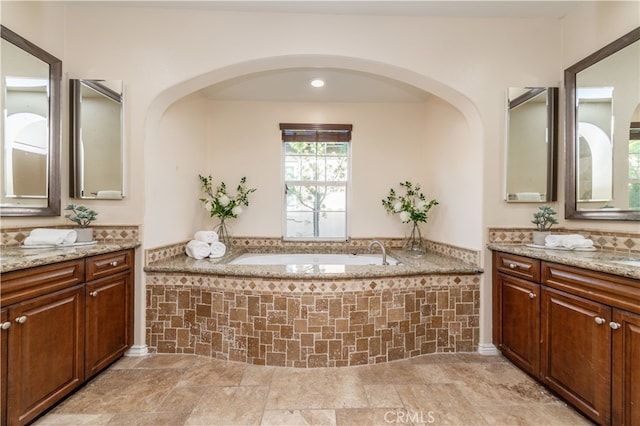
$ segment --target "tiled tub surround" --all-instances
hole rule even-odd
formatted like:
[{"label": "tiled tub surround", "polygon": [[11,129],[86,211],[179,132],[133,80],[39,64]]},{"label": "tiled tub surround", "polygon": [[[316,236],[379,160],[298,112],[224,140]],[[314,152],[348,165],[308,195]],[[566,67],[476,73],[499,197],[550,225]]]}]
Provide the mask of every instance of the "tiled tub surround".
[{"label": "tiled tub surround", "polygon": [[[317,270],[295,273],[287,272],[286,266],[226,265],[229,259],[247,251],[273,252],[283,250],[306,251],[313,245],[281,247],[276,243],[257,248],[255,244],[248,250],[235,245],[233,252],[221,260],[196,260],[185,257],[182,250],[176,250],[176,256],[147,264],[147,344],[153,353],[190,353],[251,364],[311,368],[372,364],[408,358],[435,352],[474,352],[478,347],[479,267],[430,252],[421,259],[408,259],[400,252],[391,249],[389,254],[405,262],[403,266],[347,266],[343,273],[328,273]],[[371,240],[350,243],[349,251],[367,246]],[[344,245],[322,246],[323,251],[344,251]],[[162,248],[162,253],[172,253],[173,248]]]}]

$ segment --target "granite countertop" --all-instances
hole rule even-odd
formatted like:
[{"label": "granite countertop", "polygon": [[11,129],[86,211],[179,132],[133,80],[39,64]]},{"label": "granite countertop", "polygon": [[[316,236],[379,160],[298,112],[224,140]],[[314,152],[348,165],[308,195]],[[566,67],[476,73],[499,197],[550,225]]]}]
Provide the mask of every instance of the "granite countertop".
[{"label": "granite countertop", "polygon": [[592,251],[557,250],[553,249],[529,247],[525,245],[493,244],[486,246],[491,250],[529,257],[561,264],[578,267],[594,271],[602,272],[629,278],[640,279],[640,255],[633,256],[626,254],[600,250]]},{"label": "granite countertop", "polygon": [[180,273],[213,274],[224,276],[258,277],[273,278],[331,279],[389,277],[424,275],[445,275],[456,274],[465,275],[483,273],[482,269],[476,266],[465,263],[457,259],[432,253],[428,253],[420,257],[411,257],[398,250],[387,250],[387,255],[402,263],[398,265],[320,265],[316,266],[308,265],[229,265],[228,262],[245,253],[254,253],[254,250],[236,249],[219,259],[208,259],[196,260],[184,255],[152,263],[143,269],[148,273]]},{"label": "granite countertop", "polygon": [[24,248],[20,246],[13,246],[3,247],[0,251],[0,272],[3,273],[19,270],[71,260],[133,248],[140,246],[140,241],[119,241],[106,243],[102,242],[90,245],[82,245],[63,247]]}]

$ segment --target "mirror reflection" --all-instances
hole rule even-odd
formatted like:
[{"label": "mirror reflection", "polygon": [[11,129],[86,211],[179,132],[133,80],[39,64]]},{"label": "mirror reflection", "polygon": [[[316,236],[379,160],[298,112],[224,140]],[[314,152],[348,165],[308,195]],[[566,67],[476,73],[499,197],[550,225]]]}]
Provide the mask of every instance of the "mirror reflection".
[{"label": "mirror reflection", "polygon": [[567,157],[566,218],[629,220],[640,220],[640,149],[636,124],[640,121],[640,27],[564,71],[567,90]]},{"label": "mirror reflection", "polygon": [[72,158],[74,175],[71,180],[73,196],[77,198],[123,199],[123,154],[122,121],[123,113],[122,90],[122,80],[79,80],[71,80],[72,152]]},{"label": "mirror reflection", "polygon": [[508,89],[506,194],[506,202],[542,202],[555,201],[557,196],[556,186],[557,98],[558,89],[549,87],[513,87]]},{"label": "mirror reflection", "polygon": [[1,26],[2,37],[1,44],[1,72],[2,86],[1,107],[4,113],[0,119],[2,126],[2,150],[0,150],[1,180],[0,207],[3,216],[32,215],[59,215],[59,183],[58,174],[59,160],[58,156],[60,139],[59,130],[59,112],[58,97],[61,62],[6,28]]}]

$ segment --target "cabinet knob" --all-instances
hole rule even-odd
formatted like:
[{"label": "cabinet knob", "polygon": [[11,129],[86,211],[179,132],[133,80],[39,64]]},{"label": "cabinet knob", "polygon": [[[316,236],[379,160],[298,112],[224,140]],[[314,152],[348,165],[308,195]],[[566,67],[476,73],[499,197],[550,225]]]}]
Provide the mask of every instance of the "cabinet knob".
[{"label": "cabinet knob", "polygon": [[98,293],[97,291],[93,291],[89,293],[90,296],[95,297],[99,294]]},{"label": "cabinet knob", "polygon": [[609,325],[611,329],[616,330],[620,328],[621,328],[621,324],[616,322],[610,322]]},{"label": "cabinet knob", "polygon": [[594,319],[596,323],[596,324],[601,325],[605,323],[607,321],[604,318],[600,317],[595,317],[595,319]]},{"label": "cabinet knob", "polygon": [[0,327],[2,330],[6,330],[6,329],[10,328],[11,324],[11,322],[7,321],[8,322],[3,322],[0,326]]},{"label": "cabinet knob", "polygon": [[15,319],[15,322],[18,323],[22,324],[26,322],[27,320],[27,316],[20,316]]},{"label": "cabinet knob", "polygon": [[113,261],[109,263],[110,266],[115,267],[119,264],[118,263],[117,261]]},{"label": "cabinet knob", "polygon": [[513,263],[511,263],[508,265],[510,269],[516,269],[517,267],[517,265]]},{"label": "cabinet knob", "polygon": [[532,292],[529,293],[529,297],[530,299],[534,299],[536,298],[536,294]]}]

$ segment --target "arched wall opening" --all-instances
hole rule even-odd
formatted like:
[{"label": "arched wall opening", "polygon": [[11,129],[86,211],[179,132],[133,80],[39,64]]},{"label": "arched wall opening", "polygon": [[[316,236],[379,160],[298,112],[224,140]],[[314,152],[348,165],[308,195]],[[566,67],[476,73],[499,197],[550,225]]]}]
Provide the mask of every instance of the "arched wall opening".
[{"label": "arched wall opening", "polygon": [[[387,216],[379,202],[394,184],[409,179],[419,180],[428,195],[437,198],[440,204],[431,214],[424,233],[428,239],[474,249],[482,247],[482,199],[482,127],[479,114],[474,104],[460,92],[424,75],[388,64],[351,57],[312,55],[289,55],[242,62],[215,70],[169,87],[154,100],[149,108],[145,125],[145,247],[155,247],[188,239],[197,228],[214,226],[213,219],[209,219],[197,199],[201,196],[197,177],[198,173],[210,173],[234,188],[240,176],[244,176],[258,188],[245,215],[237,221],[236,235],[274,237],[280,232],[279,219],[274,217],[280,206],[279,193],[271,189],[261,190],[259,186],[274,174],[259,173],[246,156],[247,148],[238,141],[231,140],[228,133],[216,131],[216,120],[232,109],[250,109],[254,116],[272,112],[273,120],[293,114],[280,111],[278,116],[273,105],[262,110],[256,105],[211,102],[198,93],[200,89],[241,76],[283,69],[318,67],[357,71],[393,79],[420,89],[433,95],[432,100],[421,106],[425,122],[414,129],[415,139],[424,146],[403,153],[403,141],[390,141],[397,162],[395,171],[381,163],[371,169],[370,164],[359,164],[354,158],[354,166],[367,175],[367,182],[357,189],[358,194],[367,193],[356,203],[361,210],[351,227],[352,237],[367,237],[402,236],[404,230],[397,217]],[[324,105],[335,117],[351,117],[344,105]],[[369,110],[362,113],[374,116],[385,113],[369,104]],[[273,164],[279,154],[272,150],[268,161]],[[391,146],[377,146],[381,156]],[[364,217],[372,226],[361,226]],[[399,169],[413,170],[406,176]],[[415,113],[410,110],[405,114],[400,110],[399,116]],[[167,194],[171,194],[171,203],[167,203]],[[178,223],[174,220],[176,216],[184,219]],[[477,208],[468,209],[469,203]]]}]

